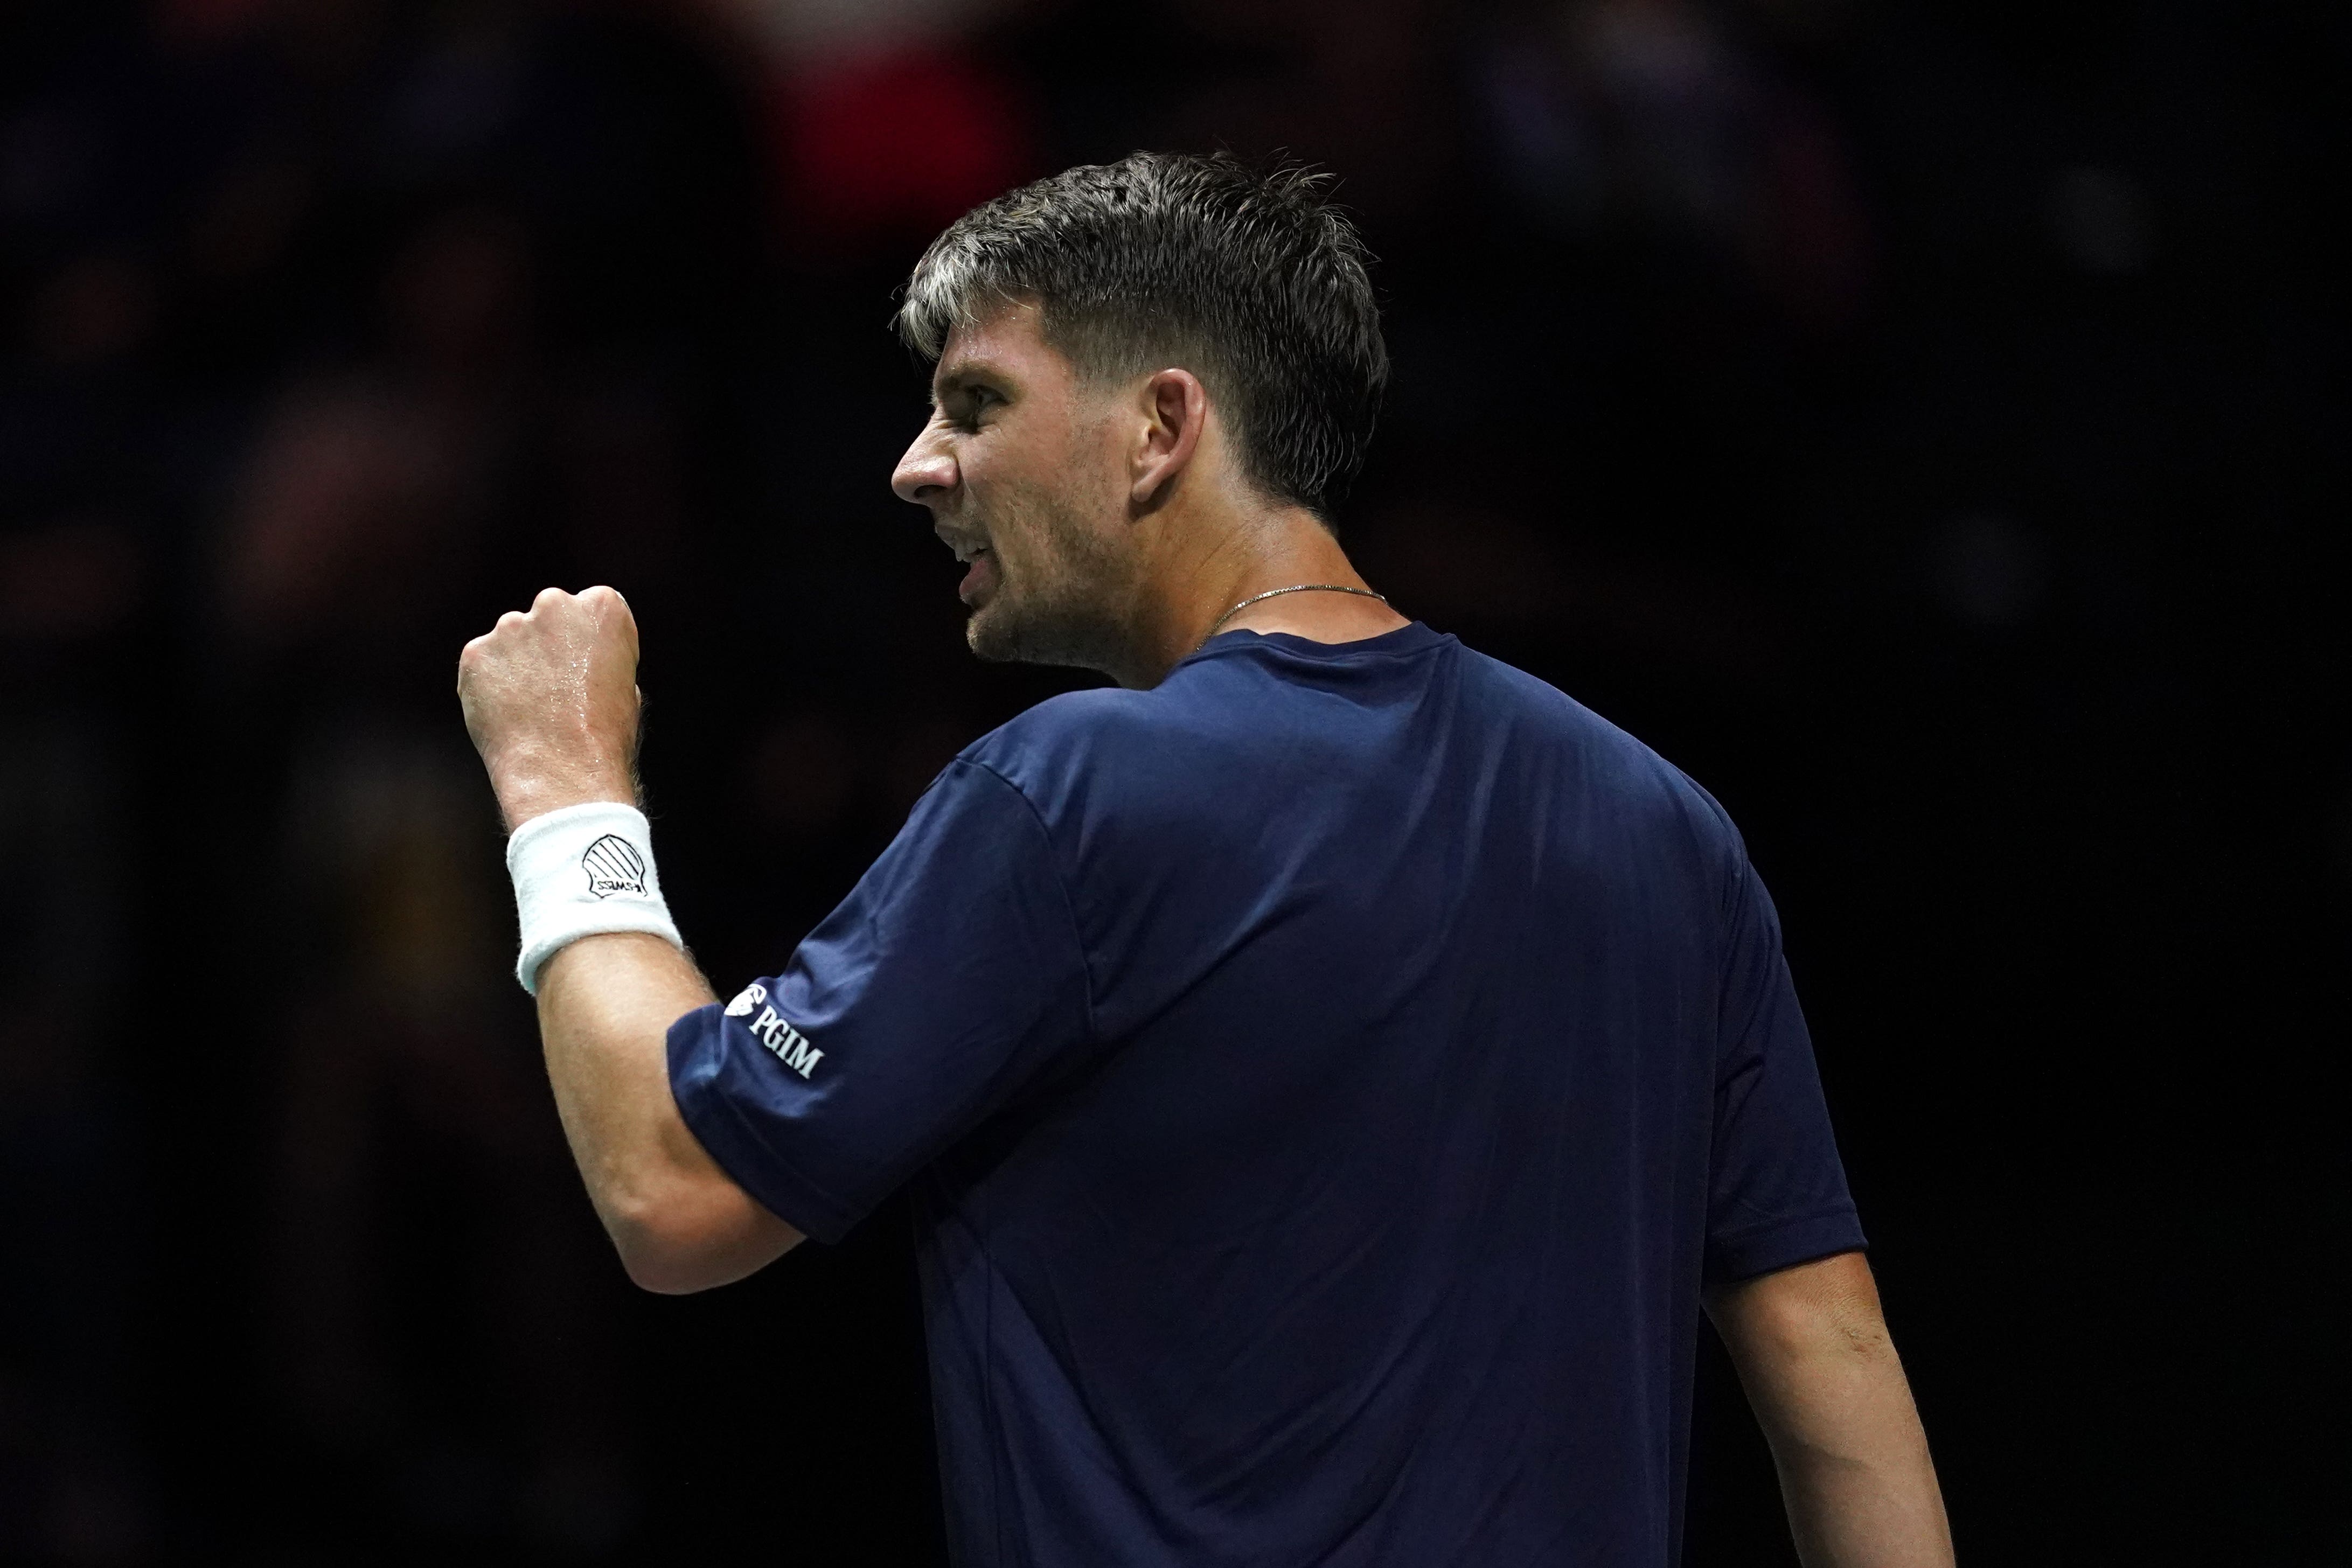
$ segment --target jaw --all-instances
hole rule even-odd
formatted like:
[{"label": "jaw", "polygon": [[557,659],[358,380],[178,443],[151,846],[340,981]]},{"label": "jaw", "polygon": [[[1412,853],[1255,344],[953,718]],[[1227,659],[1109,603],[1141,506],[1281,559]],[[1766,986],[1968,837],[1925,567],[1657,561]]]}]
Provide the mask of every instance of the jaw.
[{"label": "jaw", "polygon": [[974,601],[966,626],[967,645],[983,661],[1089,669],[1129,686],[1152,684],[1138,678],[1131,627],[1120,611],[1121,595],[1066,579],[1040,585],[1034,575],[1022,575],[1018,587],[998,580],[990,593]]},{"label": "jaw", "polygon": [[1130,526],[1108,498],[1089,507],[1066,483],[1000,485],[992,496],[967,495],[964,517],[939,524],[937,532],[970,561],[958,593],[971,612],[966,629],[968,646],[983,660],[1091,669],[1129,685],[1152,684],[1139,677],[1138,647],[1148,640],[1140,625],[1142,561]]}]

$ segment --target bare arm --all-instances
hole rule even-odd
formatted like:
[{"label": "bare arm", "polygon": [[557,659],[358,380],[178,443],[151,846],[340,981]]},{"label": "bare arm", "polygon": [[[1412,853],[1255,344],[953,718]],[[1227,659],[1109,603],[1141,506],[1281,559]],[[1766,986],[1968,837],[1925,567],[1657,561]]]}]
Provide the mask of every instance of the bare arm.
[{"label": "bare arm", "polygon": [[564,1128],[593,1203],[635,1282],[650,1291],[679,1294],[728,1283],[755,1272],[803,1238],[749,1196],[710,1158],[678,1113],[667,1074],[667,1030],[678,1017],[716,998],[690,959],[661,937],[624,932],[583,938],[560,950],[541,970],[538,1002],[548,1069]]},{"label": "bare arm", "polygon": [[1883,1317],[1872,1273],[1861,1253],[1846,1253],[1746,1281],[1710,1293],[1706,1306],[1730,1354],[1773,1453],[1799,1555],[1806,1568],[1949,1568],[1954,1555],[1944,1508],[1921,1424]]},{"label": "bare arm", "polygon": [[[686,956],[661,937],[628,932],[585,937],[559,950],[538,973],[538,1007],[547,1063],[562,1124],[595,1207],[634,1281],[649,1290],[677,1294],[727,1283],[755,1271],[801,1240],[801,1234],[756,1202],[709,1157],[679,1114],[667,1078],[667,1030],[681,1015],[715,999],[707,982]],[[593,801],[632,801],[638,709],[635,626],[618,593],[599,587],[575,597],[549,589],[527,613],[511,613],[461,654],[458,686],[467,719],[510,829],[551,810]]]}]

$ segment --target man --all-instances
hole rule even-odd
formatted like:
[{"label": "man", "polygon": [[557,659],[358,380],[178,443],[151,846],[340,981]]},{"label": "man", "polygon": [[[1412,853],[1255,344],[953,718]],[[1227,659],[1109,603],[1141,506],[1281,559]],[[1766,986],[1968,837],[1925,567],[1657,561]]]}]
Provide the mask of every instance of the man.
[{"label": "man", "polygon": [[548,592],[465,651],[459,691],[504,811],[553,1087],[591,1194],[635,1280],[654,1291],[698,1291],[752,1272],[808,1235],[835,1239],[896,1187],[913,1188],[950,1535],[959,1563],[1014,1565],[1670,1563],[1677,1557],[1695,1334],[1703,1299],[1732,1350],[1775,1451],[1801,1551],[1810,1564],[1942,1564],[1950,1548],[1925,1442],[1879,1312],[1769,902],[1721,809],[1667,764],[1567,697],[1390,610],[1349,565],[1328,508],[1361,462],[1388,369],[1359,242],[1308,175],[1142,153],[1050,179],[977,208],[934,242],[908,284],[901,330],[936,361],[933,415],[894,476],[969,569],[961,589],[980,656],[1083,664],[1119,684],[1051,700],[970,747],[935,781],[888,852],[786,966],[722,1006],[675,942],[632,791],[636,633],[618,594]]}]

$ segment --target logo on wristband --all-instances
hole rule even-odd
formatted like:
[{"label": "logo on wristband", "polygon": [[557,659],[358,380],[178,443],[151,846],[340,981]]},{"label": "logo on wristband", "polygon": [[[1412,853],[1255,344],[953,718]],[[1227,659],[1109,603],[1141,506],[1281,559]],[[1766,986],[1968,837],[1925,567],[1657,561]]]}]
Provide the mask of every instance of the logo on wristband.
[{"label": "logo on wristband", "polygon": [[624,892],[643,895],[647,894],[646,862],[632,843],[618,835],[607,834],[593,841],[583,855],[582,865],[587,875],[589,893],[600,900]]}]

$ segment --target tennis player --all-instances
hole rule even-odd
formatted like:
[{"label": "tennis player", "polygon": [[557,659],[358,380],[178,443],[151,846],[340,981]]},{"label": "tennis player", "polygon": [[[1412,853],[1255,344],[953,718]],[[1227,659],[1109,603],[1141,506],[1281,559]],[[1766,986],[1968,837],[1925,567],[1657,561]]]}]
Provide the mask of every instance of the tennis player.
[{"label": "tennis player", "polygon": [[633,789],[637,632],[619,593],[547,591],[463,652],[458,691],[502,809],[553,1091],[592,1197],[637,1282],[688,1292],[741,1279],[808,1237],[833,1241],[901,1186],[915,1203],[950,1539],[962,1565],[1670,1565],[1678,1559],[1696,1336],[1703,1306],[1728,1344],[1773,1448],[1801,1554],[1815,1568],[1948,1563],[1948,1528],[1922,1431],[1879,1310],[1770,902],[1718,804],[1668,763],[1558,691],[1395,611],[1354,570],[1330,527],[1331,503],[1361,465],[1389,369],[1360,241],[1312,177],[1212,158],[1145,154],[1053,177],[974,209],[931,245],[907,287],[900,329],[935,361],[932,413],[893,481],[960,559],[975,653],[1100,670],[1118,685],[1051,699],[970,747],[941,773],[866,877],[774,974],[718,998],[677,941]]}]

